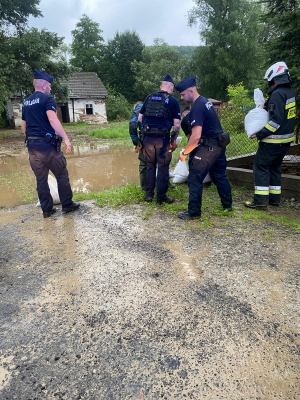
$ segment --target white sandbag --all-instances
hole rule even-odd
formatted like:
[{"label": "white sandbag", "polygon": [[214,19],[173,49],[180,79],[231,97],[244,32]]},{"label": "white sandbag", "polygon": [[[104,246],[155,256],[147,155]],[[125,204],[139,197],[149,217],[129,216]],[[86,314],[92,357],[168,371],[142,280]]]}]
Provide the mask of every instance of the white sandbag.
[{"label": "white sandbag", "polygon": [[205,183],[211,182],[209,181],[212,181],[211,177],[209,173],[209,171],[203,181],[203,185]]},{"label": "white sandbag", "polygon": [[[56,178],[49,174],[48,177],[48,184],[50,189],[50,193],[53,199],[53,204],[61,204],[58,192],[58,188]],[[36,206],[36,207],[40,206],[40,201],[39,201]]]},{"label": "white sandbag", "polygon": [[182,139],[182,137],[177,137],[176,142],[177,145],[180,146]]},{"label": "white sandbag", "polygon": [[244,120],[245,131],[246,131],[248,137],[250,137],[258,132],[266,125],[269,120],[269,116],[267,111],[263,109],[265,101],[262,91],[257,88],[254,91],[254,100],[256,108],[250,111],[246,116]]},{"label": "white sandbag", "polygon": [[258,88],[257,87],[254,91],[254,101],[257,108],[264,108],[265,99],[264,98],[262,91]]},{"label": "white sandbag", "polygon": [[179,160],[173,172],[174,176],[173,181],[173,183],[182,183],[187,182],[187,180],[189,172],[186,164],[185,161],[181,161]]},{"label": "white sandbag", "polygon": [[244,120],[245,131],[246,131],[248,137],[250,137],[258,132],[268,123],[269,119],[269,115],[267,111],[261,108],[256,108],[252,109],[246,116]]}]

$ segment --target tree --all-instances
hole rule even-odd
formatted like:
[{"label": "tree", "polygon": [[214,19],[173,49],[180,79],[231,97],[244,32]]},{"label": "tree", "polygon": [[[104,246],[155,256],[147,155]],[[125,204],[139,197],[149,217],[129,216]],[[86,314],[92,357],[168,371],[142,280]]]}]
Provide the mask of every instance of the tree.
[{"label": "tree", "polygon": [[80,69],[85,72],[98,72],[100,68],[100,64],[103,57],[104,47],[104,40],[101,34],[103,32],[100,28],[98,23],[91,20],[88,16],[84,14],[80,20],[76,25],[76,28],[72,32],[73,40],[71,46],[71,52],[73,56],[70,61],[71,65]]},{"label": "tree", "polygon": [[103,67],[99,72],[99,74],[105,85],[108,85],[116,91],[120,93],[130,101],[135,101],[137,95],[133,89],[135,81],[134,73],[131,69],[131,62],[140,62],[142,59],[142,53],[144,46],[138,34],[134,31],[128,31],[128,30],[123,33],[117,32],[112,40],[109,40],[105,51]]},{"label": "tree", "polygon": [[[34,28],[30,30],[26,29],[26,23],[29,16],[32,15],[36,17],[42,15],[37,8],[40,0],[2,0],[0,7],[0,21],[2,25],[0,32],[0,113],[6,109],[6,102],[10,94],[20,93],[23,97],[33,92],[33,69],[41,69],[54,76],[54,78],[67,77],[74,71],[69,67],[65,61],[55,62],[52,56],[57,48],[62,45],[63,38],[45,30],[39,31]],[[55,80],[53,84],[53,93],[58,100],[64,100],[68,95],[67,88],[61,85]]]},{"label": "tree", "polygon": [[145,47],[142,52],[142,61],[132,61],[132,70],[135,75],[135,89],[140,99],[144,99],[148,94],[158,89],[162,80],[168,73],[172,76],[174,80],[178,82],[182,77],[181,73],[185,63],[185,59],[178,51],[173,49],[160,39],[154,39],[154,45],[150,47]]},{"label": "tree", "polygon": [[193,54],[191,62],[195,67],[195,72],[198,76],[198,82],[200,86],[201,94],[221,100],[227,100],[228,96],[225,89],[231,84],[236,84],[242,81],[246,88],[253,90],[258,81],[261,79],[262,73],[261,67],[262,63],[262,54],[258,40],[259,35],[262,28],[259,23],[259,18],[261,14],[261,6],[250,0],[195,0],[196,6],[190,13],[190,24],[196,23],[199,19],[202,23],[201,30],[201,35],[206,45],[201,47]]},{"label": "tree", "polygon": [[10,25],[14,26],[18,30],[22,30],[26,24],[29,16],[31,15],[35,17],[42,16],[41,11],[37,7],[41,0],[1,0],[0,7],[0,19],[1,25]]},{"label": "tree", "polygon": [[300,52],[300,0],[266,0],[262,1],[265,7],[262,19],[266,24],[269,35],[266,39],[266,52],[267,56],[265,64],[266,69],[275,62],[282,61],[286,62],[289,69],[296,95],[296,105],[298,105],[297,120],[298,130],[300,123],[299,109],[300,105],[300,60],[299,56]]},{"label": "tree", "polygon": [[[30,30],[26,31],[22,34],[14,37],[4,38],[0,35],[0,67],[1,71],[5,71],[3,75],[5,76],[3,93],[7,99],[8,94],[19,93],[25,97],[33,92],[33,70],[38,69],[43,70],[57,78],[66,77],[72,73],[73,69],[69,67],[65,61],[61,61],[57,62],[52,60],[51,55],[63,42],[63,37],[59,37],[56,33],[52,33],[45,30],[39,31],[35,27]],[[58,81],[54,80],[52,87],[52,91],[56,96],[57,100],[65,100],[68,94],[66,86],[61,86]]]}]

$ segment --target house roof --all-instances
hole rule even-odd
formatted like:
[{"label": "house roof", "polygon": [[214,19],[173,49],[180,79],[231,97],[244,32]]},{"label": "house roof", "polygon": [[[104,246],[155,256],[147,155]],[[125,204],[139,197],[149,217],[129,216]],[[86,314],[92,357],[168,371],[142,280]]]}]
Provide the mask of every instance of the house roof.
[{"label": "house roof", "polygon": [[207,99],[211,102],[211,103],[216,105],[221,104],[222,104],[222,101],[217,100],[210,98]]},{"label": "house roof", "polygon": [[77,72],[72,75],[67,79],[61,81],[60,83],[64,85],[68,85],[70,90],[70,98],[86,98],[97,99],[101,98],[102,99],[108,97],[108,93],[100,78],[99,78],[95,72]]}]

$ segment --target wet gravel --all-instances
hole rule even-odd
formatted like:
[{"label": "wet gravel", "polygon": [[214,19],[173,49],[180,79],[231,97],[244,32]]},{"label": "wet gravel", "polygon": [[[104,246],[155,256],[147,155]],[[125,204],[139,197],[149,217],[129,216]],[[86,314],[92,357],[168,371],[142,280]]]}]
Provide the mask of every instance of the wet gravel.
[{"label": "wet gravel", "polygon": [[0,210],[0,398],[9,400],[58,399],[114,400],[133,399],[224,399],[228,400],[273,399],[296,399],[300,397],[299,372],[299,319],[300,245],[299,236],[286,228],[272,226],[266,222],[254,225],[247,221],[232,219],[229,224],[220,223],[210,230],[201,229],[198,221],[184,222],[156,211],[149,219],[141,219],[145,212],[144,206],[124,207],[118,210],[96,208],[91,201],[84,201],[79,212],[63,216],[59,211],[50,219],[42,219],[40,211],[29,205]]}]

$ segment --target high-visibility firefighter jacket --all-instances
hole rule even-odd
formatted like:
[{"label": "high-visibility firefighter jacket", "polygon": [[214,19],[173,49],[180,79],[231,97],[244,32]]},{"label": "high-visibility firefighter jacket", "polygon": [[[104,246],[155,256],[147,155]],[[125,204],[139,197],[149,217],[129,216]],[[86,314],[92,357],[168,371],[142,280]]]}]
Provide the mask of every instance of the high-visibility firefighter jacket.
[{"label": "high-visibility firefighter jacket", "polygon": [[266,103],[265,107],[269,113],[270,119],[263,129],[256,134],[257,139],[263,142],[278,144],[281,143],[291,143],[294,139],[295,117],[295,94],[289,83],[282,85],[278,85],[269,92],[269,98]]}]

